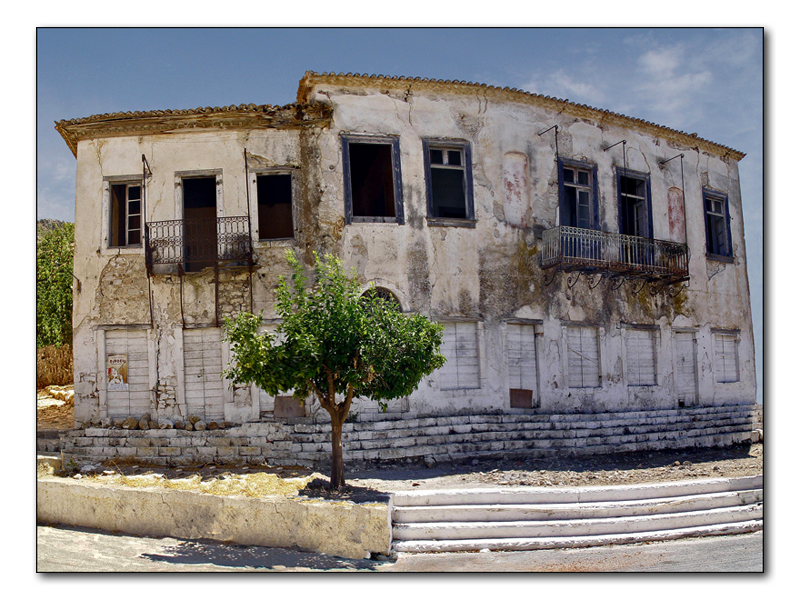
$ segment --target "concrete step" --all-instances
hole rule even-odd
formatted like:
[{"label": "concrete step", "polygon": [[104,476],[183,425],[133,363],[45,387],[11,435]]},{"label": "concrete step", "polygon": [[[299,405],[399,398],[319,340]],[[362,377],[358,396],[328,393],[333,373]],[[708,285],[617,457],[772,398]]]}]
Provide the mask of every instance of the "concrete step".
[{"label": "concrete step", "polygon": [[462,552],[483,550],[506,551],[590,547],[595,546],[629,544],[704,536],[719,535],[730,535],[753,532],[763,529],[763,521],[758,519],[751,521],[667,530],[630,533],[621,533],[608,535],[518,538],[455,540],[418,540],[392,542],[392,553],[441,552]]},{"label": "concrete step", "polygon": [[756,489],[763,490],[763,474],[736,478],[714,478],[699,480],[686,480],[656,483],[607,486],[591,486],[546,488],[527,486],[508,488],[489,488],[457,489],[426,491],[414,490],[395,492],[392,496],[393,507],[419,506],[493,504],[536,504],[602,502],[620,502],[624,501],[669,498],[736,491],[743,491]]},{"label": "concrete step", "polygon": [[759,529],[763,521],[763,476],[737,477],[619,486],[598,486],[563,488],[487,488],[397,492],[392,497],[392,525],[394,552],[465,551],[486,548],[501,550],[594,545],[602,543],[632,543],[636,541]]},{"label": "concrete step", "polygon": [[667,514],[654,514],[642,516],[590,517],[540,520],[477,522],[459,522],[451,521],[432,523],[409,523],[393,524],[392,533],[394,540],[432,540],[487,539],[605,535],[624,533],[633,533],[735,523],[763,519],[762,504],[720,508]]},{"label": "concrete step", "polygon": [[587,513],[597,517],[606,518],[628,516],[643,516],[736,507],[763,501],[763,490],[745,490],[739,491],[676,497],[665,500],[660,499],[635,500],[612,502],[596,502],[524,504],[488,504],[394,507],[392,519],[394,523],[400,524],[449,522],[470,522],[542,521],[547,520],[582,519]]}]

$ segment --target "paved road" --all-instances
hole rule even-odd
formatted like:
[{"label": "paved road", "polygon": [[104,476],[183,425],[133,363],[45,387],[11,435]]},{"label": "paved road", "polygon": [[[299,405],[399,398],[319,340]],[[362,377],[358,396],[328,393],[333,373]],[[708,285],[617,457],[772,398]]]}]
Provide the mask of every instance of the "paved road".
[{"label": "paved road", "polygon": [[379,561],[342,559],[320,554],[282,549],[163,538],[158,539],[112,534],[86,529],[74,529],[39,526],[37,530],[37,572],[210,572],[276,571],[478,572],[763,572],[763,532],[733,536],[724,536],[600,548],[503,552],[436,554],[402,554],[397,560]]}]

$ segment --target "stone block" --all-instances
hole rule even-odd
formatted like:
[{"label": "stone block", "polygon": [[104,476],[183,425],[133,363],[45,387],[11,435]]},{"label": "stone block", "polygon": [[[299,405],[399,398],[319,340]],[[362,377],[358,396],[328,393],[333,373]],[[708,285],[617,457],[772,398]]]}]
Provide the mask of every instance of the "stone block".
[{"label": "stone block", "polygon": [[136,450],[136,456],[141,457],[153,457],[158,456],[159,448],[155,447],[137,447]]}]

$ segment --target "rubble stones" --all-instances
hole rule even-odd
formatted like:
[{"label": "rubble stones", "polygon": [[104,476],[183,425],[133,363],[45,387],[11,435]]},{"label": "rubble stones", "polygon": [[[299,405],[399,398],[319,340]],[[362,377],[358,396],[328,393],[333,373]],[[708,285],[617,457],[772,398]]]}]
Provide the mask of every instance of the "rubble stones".
[{"label": "rubble stones", "polygon": [[199,420],[194,423],[194,430],[199,431],[204,431],[207,427],[206,423],[201,420]]},{"label": "rubble stones", "polygon": [[133,430],[138,429],[139,425],[139,420],[133,417],[127,417],[120,426],[124,429]]}]

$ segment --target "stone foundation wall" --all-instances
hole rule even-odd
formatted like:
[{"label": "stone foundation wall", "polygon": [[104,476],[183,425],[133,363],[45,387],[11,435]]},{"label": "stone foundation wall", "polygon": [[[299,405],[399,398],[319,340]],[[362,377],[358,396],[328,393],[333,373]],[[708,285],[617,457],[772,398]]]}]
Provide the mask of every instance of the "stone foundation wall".
[{"label": "stone foundation wall", "polygon": [[[753,405],[696,407],[690,409],[581,414],[481,414],[441,417],[406,416],[382,421],[346,423],[343,428],[343,448],[346,461],[451,461],[483,456],[563,456],[678,448],[723,446],[752,441]],[[114,460],[166,466],[210,463],[322,467],[330,463],[330,424],[309,419],[298,419],[290,423],[267,422],[246,424],[223,429],[196,431],[169,429],[130,430],[111,428],[90,428],[70,432],[61,440],[65,458],[80,463]]]}]

